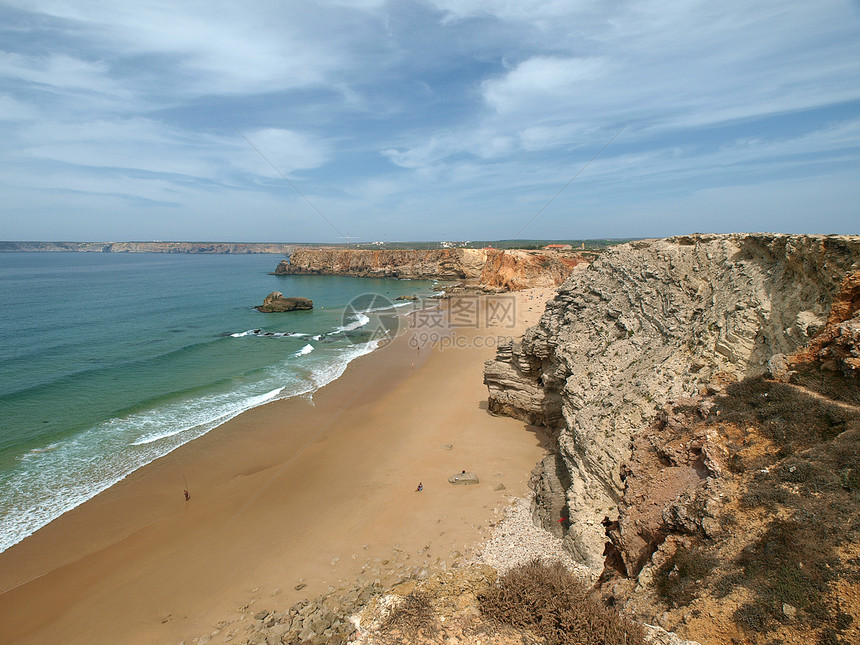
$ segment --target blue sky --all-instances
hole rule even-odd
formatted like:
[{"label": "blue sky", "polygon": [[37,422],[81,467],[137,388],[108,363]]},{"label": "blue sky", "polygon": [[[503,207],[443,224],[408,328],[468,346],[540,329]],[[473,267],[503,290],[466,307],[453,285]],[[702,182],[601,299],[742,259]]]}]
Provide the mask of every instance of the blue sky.
[{"label": "blue sky", "polygon": [[365,240],[648,237],[694,232],[768,231],[818,233],[860,233],[860,5],[859,0],[659,1],[605,2],[595,0],[259,1],[0,0],[0,240],[97,240],[337,241],[342,234]]}]

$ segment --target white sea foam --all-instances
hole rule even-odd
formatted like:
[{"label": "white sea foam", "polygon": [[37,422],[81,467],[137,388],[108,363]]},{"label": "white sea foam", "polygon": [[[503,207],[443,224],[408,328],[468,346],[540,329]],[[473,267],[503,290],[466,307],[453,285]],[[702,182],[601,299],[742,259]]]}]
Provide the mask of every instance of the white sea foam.
[{"label": "white sea foam", "polygon": [[[195,402],[191,405],[192,414],[182,426],[160,433],[151,434],[131,443],[132,446],[141,446],[172,437],[184,432],[190,431],[205,424],[217,421],[219,425],[234,417],[243,411],[275,399],[285,388],[281,387],[263,394],[249,397],[226,411],[223,405],[218,407],[216,397],[203,397],[199,403]],[[129,419],[130,424],[138,423],[144,425],[150,421],[149,417],[152,413],[148,412],[140,415],[138,419]],[[208,414],[200,409],[212,405],[212,413]],[[217,415],[213,418],[207,418],[212,414]]]},{"label": "white sea foam", "polygon": [[315,350],[312,344],[307,344],[294,354],[294,357],[298,357],[301,356],[306,355]]},{"label": "white sea foam", "polygon": [[306,337],[310,334],[299,332],[266,332],[259,328],[242,332],[238,332],[230,334],[230,337],[237,338],[251,336],[275,338],[294,337]]},{"label": "white sea foam", "polygon": [[335,330],[335,333],[351,331],[357,329],[366,325],[370,322],[370,318],[362,313],[357,313],[356,316],[357,316],[356,320],[343,326],[339,327]]},{"label": "white sea foam", "polygon": [[[81,433],[74,439],[31,450],[18,460],[19,465],[0,480],[0,552],[4,551],[66,512],[80,505],[123,479],[136,470],[188,442],[203,435],[248,409],[275,399],[310,394],[341,376],[351,361],[376,349],[378,341],[320,352],[320,359],[305,376],[296,381],[295,362],[285,361],[268,369],[262,384],[292,379],[291,383],[256,395],[247,389],[251,386],[174,402],[120,418],[113,418]],[[308,343],[300,352],[309,353],[314,348]]]}]

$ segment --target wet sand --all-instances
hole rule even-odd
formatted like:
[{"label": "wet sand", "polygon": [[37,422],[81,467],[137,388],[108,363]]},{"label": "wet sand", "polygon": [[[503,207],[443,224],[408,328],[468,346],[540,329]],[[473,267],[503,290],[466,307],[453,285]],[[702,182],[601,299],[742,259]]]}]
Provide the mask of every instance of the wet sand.
[{"label": "wet sand", "polygon": [[[353,362],[341,378],[309,397],[278,401],[247,412],[137,472],[0,555],[0,641],[12,643],[180,643],[212,632],[217,622],[264,597],[269,608],[285,608],[299,598],[310,597],[358,577],[365,561],[391,557],[393,549],[422,556],[422,562],[449,561],[452,550],[464,551],[484,538],[494,507],[524,493],[531,468],[544,454],[541,435],[517,420],[489,416],[482,378],[483,361],[493,357],[495,336],[516,335],[538,319],[550,289],[517,293],[516,327],[466,328],[455,330],[462,346],[416,350],[411,340],[419,330],[410,330],[391,344]],[[477,473],[482,481],[476,486],[451,486],[446,478],[463,469]],[[182,495],[186,480],[192,497],[187,503]],[[419,480],[425,489],[414,492]]]}]

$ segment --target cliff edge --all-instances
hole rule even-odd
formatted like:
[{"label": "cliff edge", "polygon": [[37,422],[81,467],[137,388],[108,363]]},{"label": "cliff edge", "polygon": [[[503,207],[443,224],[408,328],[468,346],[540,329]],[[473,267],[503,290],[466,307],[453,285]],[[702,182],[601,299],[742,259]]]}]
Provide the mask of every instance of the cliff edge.
[{"label": "cliff edge", "polygon": [[535,474],[536,514],[547,528],[563,536],[569,551],[597,572],[603,569],[606,538],[603,518],[617,508],[625,490],[622,465],[630,457],[633,438],[649,425],[666,401],[718,390],[727,383],[766,372],[768,359],[775,354],[791,354],[824,327],[835,295],[846,273],[860,267],[860,236],[732,235],[696,235],[634,242],[610,248],[592,264],[574,270],[549,304],[538,325],[528,330],[520,342],[500,349],[496,360],[486,363],[484,379],[489,389],[489,410],[557,429],[557,454],[547,458]]}]

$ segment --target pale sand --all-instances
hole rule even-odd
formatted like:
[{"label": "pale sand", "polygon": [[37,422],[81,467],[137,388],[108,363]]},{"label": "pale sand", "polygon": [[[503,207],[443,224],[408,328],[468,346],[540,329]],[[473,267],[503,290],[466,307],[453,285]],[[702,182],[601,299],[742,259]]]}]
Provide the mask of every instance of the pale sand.
[{"label": "pale sand", "polygon": [[[493,347],[417,351],[408,344],[408,333],[390,345],[353,362],[342,377],[308,399],[279,401],[250,411],[145,468],[0,555],[0,641],[7,643],[179,643],[212,632],[215,624],[260,597],[268,609],[283,609],[301,597],[311,597],[342,581],[355,580],[368,558],[391,558],[394,545],[414,558],[429,543],[428,561],[449,560],[451,550],[462,550],[484,539],[496,505],[526,493],[529,471],[544,453],[541,436],[517,420],[489,416],[482,378],[483,362],[494,355]],[[519,291],[516,329],[493,329],[489,332],[517,335],[538,319],[551,289]],[[450,486],[446,477],[463,469],[477,472],[482,482],[474,486]],[[457,329],[460,338],[488,337],[486,330]],[[193,495],[187,504],[183,498],[183,474]],[[308,586],[300,591],[293,589],[302,579]],[[424,492],[414,492],[420,480]]]}]

